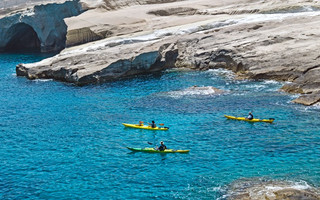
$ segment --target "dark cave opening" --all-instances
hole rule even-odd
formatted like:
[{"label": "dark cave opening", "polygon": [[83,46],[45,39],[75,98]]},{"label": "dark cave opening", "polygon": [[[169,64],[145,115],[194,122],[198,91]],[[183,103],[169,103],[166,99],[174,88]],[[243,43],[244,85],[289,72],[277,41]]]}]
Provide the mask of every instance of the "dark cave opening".
[{"label": "dark cave opening", "polygon": [[4,49],[4,51],[9,52],[40,52],[41,50],[41,43],[39,39],[37,34],[31,26],[24,23],[18,23],[13,26],[9,29],[7,33],[9,39],[10,38]]}]

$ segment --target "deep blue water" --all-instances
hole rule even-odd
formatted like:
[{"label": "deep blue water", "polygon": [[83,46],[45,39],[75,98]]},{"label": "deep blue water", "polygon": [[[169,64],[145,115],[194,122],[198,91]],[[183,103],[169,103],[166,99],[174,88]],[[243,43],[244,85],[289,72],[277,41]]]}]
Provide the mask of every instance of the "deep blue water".
[{"label": "deep blue water", "polygon": [[[271,81],[235,81],[231,73],[221,70],[215,70],[203,72],[170,70],[160,74],[144,76],[98,85],[80,87],[53,81],[31,81],[15,75],[15,65],[22,62],[26,63],[41,60],[46,55],[0,54],[0,195],[0,199],[216,199],[224,195],[227,185],[240,178],[261,177],[271,179],[287,180],[295,182],[305,181],[312,186],[320,187],[320,113],[318,108],[312,107],[308,108],[290,102],[294,97],[278,91],[282,84]],[[190,154],[164,154],[131,153],[126,147],[154,147],[148,143],[158,144],[162,139],[169,148],[180,149],[190,149]],[[170,127],[169,131],[159,132],[124,128],[121,123],[136,123],[140,120],[147,122],[154,120]],[[228,91],[225,95],[191,95],[180,91],[194,85],[203,86],[212,86]],[[246,116],[251,110],[256,118],[277,118],[273,124],[244,122],[227,120],[222,115]]]}]

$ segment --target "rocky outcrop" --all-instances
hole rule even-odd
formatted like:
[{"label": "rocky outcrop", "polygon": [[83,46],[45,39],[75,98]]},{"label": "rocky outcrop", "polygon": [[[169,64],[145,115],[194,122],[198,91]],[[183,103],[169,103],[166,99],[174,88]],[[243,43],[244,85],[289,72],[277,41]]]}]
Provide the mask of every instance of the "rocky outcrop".
[{"label": "rocky outcrop", "polygon": [[251,179],[241,179],[236,181],[229,185],[228,192],[225,196],[228,200],[258,200],[256,199],[263,200],[295,200],[299,199],[318,200],[320,199],[320,189],[309,186],[306,182],[300,182],[294,183],[296,182],[283,181],[269,180],[265,180],[254,178]]},{"label": "rocky outcrop", "polygon": [[158,10],[149,11],[148,14],[151,14],[159,16],[163,16],[178,15],[193,15],[197,13],[197,9],[191,8],[181,7],[177,7],[179,8],[173,8]]},{"label": "rocky outcrop", "polygon": [[[201,70],[224,68],[234,71],[239,78],[250,79],[269,79],[292,82],[283,86],[284,91],[303,94],[296,102],[311,105],[319,102],[318,94],[320,90],[319,71],[319,63],[320,57],[318,51],[320,44],[316,42],[319,38],[320,32],[317,27],[320,21],[320,12],[315,8],[320,5],[318,1],[303,1],[296,0],[284,3],[277,1],[230,1],[230,5],[226,6],[220,1],[198,0],[196,4],[190,1],[180,1],[155,5],[128,6],[118,10],[110,11],[100,8],[90,10],[76,17],[65,19],[70,37],[70,46],[89,41],[107,37],[109,38],[67,49],[55,57],[36,64],[21,65],[17,66],[17,74],[33,78],[51,78],[81,85],[88,83],[96,83],[147,72],[152,69],[160,70],[175,67],[187,67],[192,69]],[[149,68],[144,65],[143,70],[137,70],[130,60],[141,59],[148,52],[156,52],[162,56],[148,60]],[[108,72],[110,65],[112,70]]]},{"label": "rocky outcrop", "polygon": [[74,1],[69,1],[59,4],[55,3],[43,5],[37,5],[24,10],[15,12],[0,19],[1,28],[0,31],[0,51],[6,51],[27,50],[46,52],[55,51],[59,51],[65,48],[66,40],[67,26],[64,21],[65,18],[78,15],[83,11],[79,0],[72,0]]},{"label": "rocky outcrop", "polygon": [[80,44],[87,43],[93,41],[99,40],[105,38],[103,35],[93,32],[90,28],[86,27],[84,28],[82,28],[68,31],[66,38],[66,47],[75,46]]},{"label": "rocky outcrop", "polygon": [[33,1],[27,0],[1,0],[0,3],[0,10],[5,11],[9,11],[9,12],[4,12],[5,13],[10,13],[11,10],[12,11],[16,10],[15,11],[23,9],[29,7],[33,7],[34,5],[38,5],[50,3],[62,3],[66,0],[31,0]]},{"label": "rocky outcrop", "polygon": [[320,102],[320,92],[316,92],[318,93],[314,93],[302,95],[296,99],[292,101],[295,103],[303,104],[304,105],[308,106],[318,104],[316,103]]},{"label": "rocky outcrop", "polygon": [[286,84],[282,87],[282,90],[291,93],[297,93],[302,94],[301,96],[293,101],[294,103],[298,103],[306,105],[312,105],[317,103],[320,102],[320,67],[319,65],[314,65],[316,66],[311,66],[305,69],[304,70],[296,79],[294,79],[292,83]]},{"label": "rocky outcrop", "polygon": [[[18,76],[25,76],[31,79],[48,78],[73,83],[80,86],[83,85],[95,83],[100,83],[141,74],[145,74],[159,71],[170,68],[172,67],[178,54],[173,45],[164,43],[159,45],[157,50],[155,51],[153,45],[148,46],[141,48],[139,44],[132,44],[128,46],[125,45],[121,47],[117,46],[112,48],[113,44],[109,43],[109,48],[104,49],[104,53],[100,54],[96,54],[95,51],[89,51],[73,55],[76,57],[69,57],[68,53],[64,52],[63,54],[44,60],[35,65],[18,65],[16,71]],[[131,48],[135,48],[134,52]]]},{"label": "rocky outcrop", "polygon": [[129,6],[137,5],[154,4],[159,4],[175,2],[180,1],[184,1],[182,0],[103,0],[104,2],[103,8],[104,7],[109,10],[113,10]]},{"label": "rocky outcrop", "polygon": [[[162,19],[156,23],[154,21],[156,17],[150,17],[150,15],[169,15],[188,14],[192,11],[194,13],[196,9],[191,8],[175,7],[171,8],[171,3],[175,2],[179,4],[180,0],[155,0],[151,1],[143,0],[123,0],[119,1],[111,0],[100,1],[100,3],[93,4],[90,0],[81,0],[84,6],[91,9],[76,17],[73,17],[65,20],[68,26],[67,41],[67,47],[78,45],[97,40],[116,36],[120,36],[137,33],[137,32],[152,31],[167,26],[166,22]],[[165,8],[162,10],[155,10],[155,7]],[[167,11],[167,14],[163,13]]]}]

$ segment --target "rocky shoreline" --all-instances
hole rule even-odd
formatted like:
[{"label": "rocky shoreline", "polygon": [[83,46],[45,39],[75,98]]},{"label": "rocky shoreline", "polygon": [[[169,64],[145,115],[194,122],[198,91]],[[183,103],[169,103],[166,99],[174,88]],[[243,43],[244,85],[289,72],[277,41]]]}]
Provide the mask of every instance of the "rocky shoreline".
[{"label": "rocky shoreline", "polygon": [[312,187],[305,182],[301,181],[302,182],[292,182],[280,180],[269,180],[257,178],[249,178],[247,179],[240,179],[233,182],[228,186],[227,193],[224,197],[229,200],[270,200],[299,199],[318,200],[320,197],[320,193],[319,188]]},{"label": "rocky shoreline", "polygon": [[100,83],[138,75],[160,71],[171,68],[185,67],[196,70],[204,70],[220,68],[229,69],[236,73],[238,78],[259,80],[266,79],[281,81],[286,81],[281,89],[286,92],[302,94],[292,102],[308,105],[314,105],[320,103],[320,64],[319,41],[320,31],[316,28],[320,21],[320,3],[316,1],[292,1],[288,4],[275,1],[231,1],[226,5],[218,1],[200,0],[184,1],[138,2],[122,6],[111,1],[105,1],[105,6],[91,7],[86,4],[87,11],[77,16],[65,19],[68,28],[67,33],[66,46],[73,46],[63,50],[60,54],[37,63],[27,64],[19,64],[16,69],[17,75],[26,77],[30,79],[50,79],[82,85]]}]

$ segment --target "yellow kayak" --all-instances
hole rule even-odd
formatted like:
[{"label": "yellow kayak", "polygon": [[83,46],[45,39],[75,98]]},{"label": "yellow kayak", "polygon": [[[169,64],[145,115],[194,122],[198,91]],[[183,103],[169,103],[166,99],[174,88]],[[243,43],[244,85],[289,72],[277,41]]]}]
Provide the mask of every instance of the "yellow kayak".
[{"label": "yellow kayak", "polygon": [[166,127],[157,127],[153,128],[150,126],[142,125],[142,126],[138,124],[133,124],[121,123],[126,127],[135,128],[139,129],[154,130],[167,130],[170,128]]},{"label": "yellow kayak", "polygon": [[251,119],[251,120],[244,117],[236,117],[232,116],[224,115],[227,119],[231,119],[243,121],[254,122],[262,122],[271,123],[275,120],[273,118],[267,119]]},{"label": "yellow kayak", "polygon": [[180,150],[168,149],[163,150],[165,151],[160,151],[154,148],[135,148],[127,147],[129,150],[137,152],[141,152],[154,153],[187,153],[191,150]]}]

